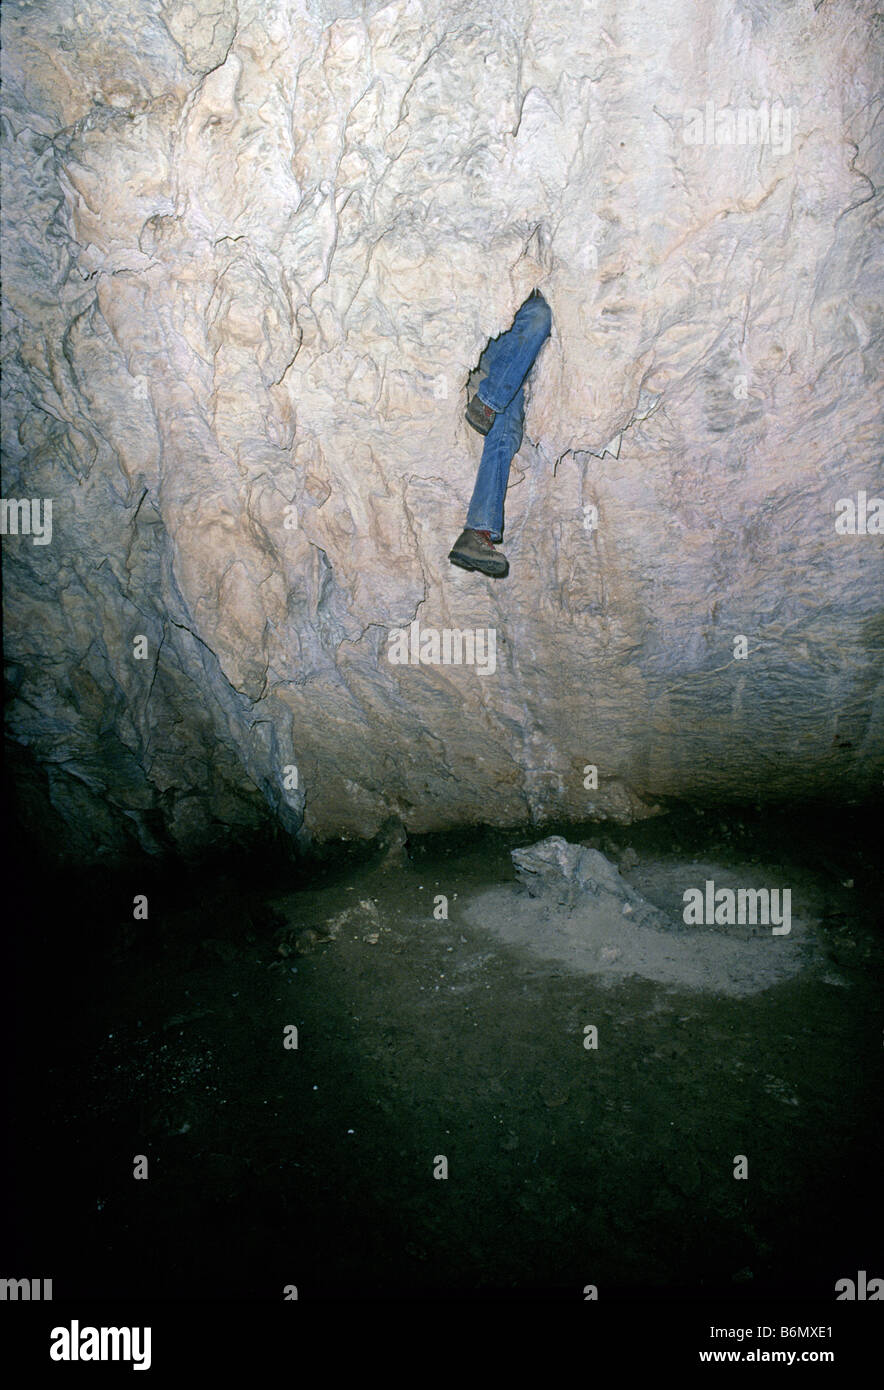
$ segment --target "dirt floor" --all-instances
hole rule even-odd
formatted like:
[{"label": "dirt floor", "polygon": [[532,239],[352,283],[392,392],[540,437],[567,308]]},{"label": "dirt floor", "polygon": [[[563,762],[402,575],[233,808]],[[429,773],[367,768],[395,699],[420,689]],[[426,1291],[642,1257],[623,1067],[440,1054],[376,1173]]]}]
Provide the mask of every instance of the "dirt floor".
[{"label": "dirt floor", "polygon": [[[75,887],[40,882],[14,922],[12,1157],[16,1212],[6,1244],[12,1266],[53,1275],[57,1296],[278,1300],[292,1284],[301,1298],[519,1297],[581,1299],[588,1284],[614,1298],[791,1295],[831,1299],[838,1278],[883,1274],[880,1189],[882,1002],[881,865],[867,815],[676,811],[633,827],[551,826],[428,837],[296,868],[228,855],[221,870],[141,870]],[[677,919],[684,889],[701,884],[791,887],[794,932],[787,938],[760,931],[672,932],[673,951],[607,932],[562,951],[562,922],[552,928],[516,884],[509,850],[555,833],[602,850],[645,897]],[[132,920],[137,893],[148,895],[148,920]],[[141,1155],[147,1162],[147,1180],[132,1177]]]}]

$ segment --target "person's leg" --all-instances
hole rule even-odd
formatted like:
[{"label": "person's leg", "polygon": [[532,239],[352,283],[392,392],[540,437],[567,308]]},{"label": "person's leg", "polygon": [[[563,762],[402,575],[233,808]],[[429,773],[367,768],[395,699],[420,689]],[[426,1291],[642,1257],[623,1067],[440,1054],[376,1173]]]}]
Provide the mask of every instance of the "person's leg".
[{"label": "person's leg", "polygon": [[551,328],[551,313],[545,299],[536,290],[519,309],[510,330],[489,343],[478,364],[485,375],[467,408],[466,419],[486,439],[464,530],[449,554],[449,560],[462,569],[480,571],[492,577],[504,577],[509,569],[506,557],[493,546],[502,539],[505,499],[511,463],[522,443],[524,414],[524,380]]},{"label": "person's leg", "polygon": [[493,541],[498,542],[502,539],[504,506],[511,462],[521,445],[523,434],[524,410],[524,389],[520,386],[504,410],[497,414],[485,439],[482,456],[466,521],[466,527],[472,530],[490,532]]},{"label": "person's leg", "polygon": [[551,329],[551,312],[546,301],[536,290],[518,310],[511,328],[489,343],[479,363],[486,374],[477,391],[480,400],[498,414],[503,412],[516,395]]}]

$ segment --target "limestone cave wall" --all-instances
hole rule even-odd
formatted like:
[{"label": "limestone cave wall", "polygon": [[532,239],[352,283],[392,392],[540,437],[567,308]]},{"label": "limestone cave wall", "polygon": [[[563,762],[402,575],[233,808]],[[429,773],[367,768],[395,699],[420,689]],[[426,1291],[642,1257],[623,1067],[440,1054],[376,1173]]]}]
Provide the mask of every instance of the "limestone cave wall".
[{"label": "limestone cave wall", "polygon": [[[671,797],[858,799],[882,783],[882,229],[881,18],[871,1],[777,0],[504,0],[496,2],[305,0],[8,0],[3,6],[3,546],[8,738],[25,816],[79,858],[169,847],[186,853],[269,824],[299,839],[368,836],[392,816],[412,831],[591,814],[629,820]],[[453,569],[446,555],[463,522],[482,444],[463,422],[467,383],[483,349],[535,286],[548,298],[554,327],[530,378],[524,443],[512,466],[504,543],[512,573],[498,583]],[[389,660],[393,633],[495,632],[494,666]]]}]

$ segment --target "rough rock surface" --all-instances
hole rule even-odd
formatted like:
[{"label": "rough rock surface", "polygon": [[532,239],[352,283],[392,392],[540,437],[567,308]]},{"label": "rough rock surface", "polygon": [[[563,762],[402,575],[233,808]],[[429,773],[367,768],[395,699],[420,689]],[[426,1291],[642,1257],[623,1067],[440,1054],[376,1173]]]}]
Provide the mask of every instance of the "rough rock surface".
[{"label": "rough rock surface", "polygon": [[[196,849],[228,832],[272,822],[297,835],[370,835],[393,815],[414,831],[474,820],[510,823],[552,815],[641,816],[661,795],[858,796],[880,784],[882,737],[881,537],[835,529],[838,500],[880,497],[881,253],[880,18],[873,3],[668,0],[664,13],[640,0],[515,0],[480,6],[443,0],[131,0],[6,0],[3,24],[4,499],[52,499],[52,537],[4,536],[8,725],[29,815],[81,857],[133,847]],[[462,523],[482,445],[464,424],[465,385],[483,349],[536,284],[550,301],[555,325],[531,379],[525,441],[512,473],[505,534],[512,576],[499,584],[452,570],[445,556]],[[496,668],[389,662],[389,632],[417,620],[423,628],[496,631]]]},{"label": "rough rock surface", "polygon": [[534,845],[514,849],[511,854],[517,878],[532,897],[546,898],[557,905],[571,907],[578,904],[602,906],[630,919],[631,923],[651,926],[660,929],[679,930],[679,925],[645,899],[622,877],[618,868],[600,852],[589,847],[567,843],[562,837],[552,836]]}]

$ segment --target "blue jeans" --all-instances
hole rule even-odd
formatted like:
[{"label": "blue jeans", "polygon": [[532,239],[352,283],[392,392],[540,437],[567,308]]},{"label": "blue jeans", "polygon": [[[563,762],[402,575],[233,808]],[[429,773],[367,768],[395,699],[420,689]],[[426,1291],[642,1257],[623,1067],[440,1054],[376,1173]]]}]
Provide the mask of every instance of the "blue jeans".
[{"label": "blue jeans", "polygon": [[479,398],[497,414],[487,435],[466,522],[467,528],[488,531],[495,542],[502,540],[505,498],[511,462],[522,442],[524,414],[524,381],[551,329],[551,313],[547,302],[536,289],[517,312],[512,327],[487,345],[478,366],[487,373],[477,391]]}]

